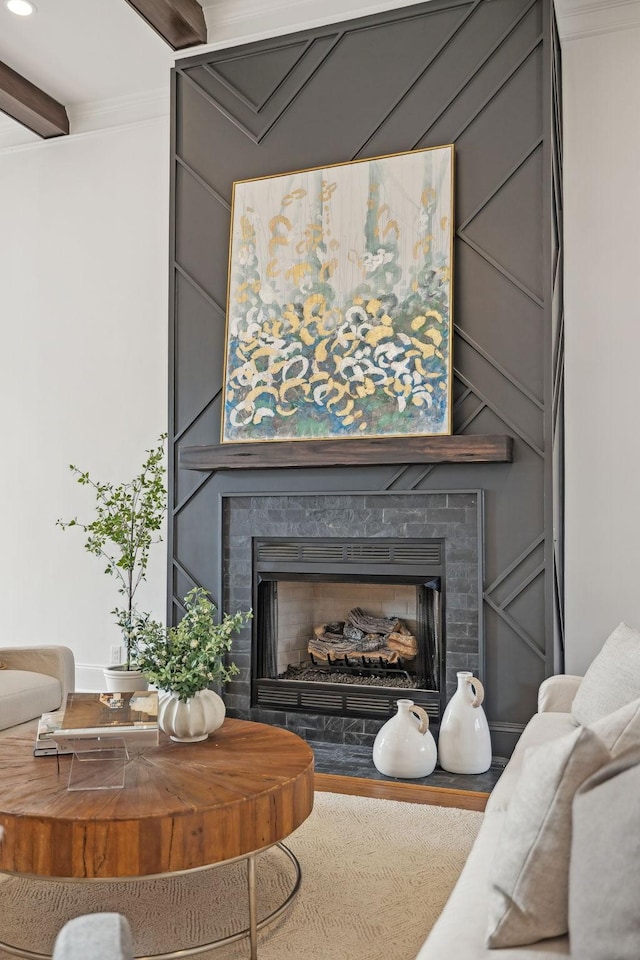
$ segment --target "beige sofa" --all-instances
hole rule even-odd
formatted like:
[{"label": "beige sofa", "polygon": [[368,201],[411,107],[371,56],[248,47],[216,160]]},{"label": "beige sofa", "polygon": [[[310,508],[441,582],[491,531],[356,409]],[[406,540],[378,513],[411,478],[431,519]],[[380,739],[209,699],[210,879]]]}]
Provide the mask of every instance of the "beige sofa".
[{"label": "beige sofa", "polygon": [[576,729],[569,712],[581,680],[579,676],[559,675],[547,679],[540,687],[538,699],[538,713],[530,720],[522,734],[511,758],[493,791],[487,805],[483,823],[463,871],[443,911],[415,960],[451,960],[456,957],[472,960],[553,960],[571,956],[568,936],[543,940],[528,946],[488,949],[485,945],[488,915],[489,877],[493,857],[508,803],[521,770],[524,753],[529,747],[544,744]]},{"label": "beige sofa", "polygon": [[[489,799],[481,827],[466,864],[442,912],[415,960],[554,960],[570,956],[578,960],[625,960],[640,957],[640,916],[637,909],[637,891],[640,887],[640,805],[637,800],[640,778],[640,634],[622,624],[611,637],[584,678],[566,675],[552,676],[539,686],[538,711],[526,726],[512,756]],[[562,801],[562,812],[554,814],[551,803],[537,823],[522,823],[536,807],[538,787],[544,793],[548,770],[562,770],[555,782],[568,779],[566,773],[585,742],[589,768],[577,772]],[[560,911],[560,928],[570,932],[561,936],[544,932],[544,938],[527,942],[527,917],[531,902],[544,904],[536,907],[538,929],[556,909]],[[494,937],[508,914],[526,935],[507,944],[486,945],[490,929]],[[529,899],[530,887],[523,896],[522,877],[527,870],[538,873],[536,890]],[[556,815],[556,835],[545,851],[539,841]],[[584,800],[597,795],[602,781],[610,792],[600,794],[600,806],[584,807]],[[614,779],[626,769],[627,781]],[[612,885],[617,889],[616,900],[611,900]],[[509,885],[509,868],[516,880]],[[567,743],[578,744],[570,754]],[[619,890],[630,890],[627,900]]]},{"label": "beige sofa", "polygon": [[75,670],[73,653],[68,647],[55,645],[0,647],[0,732],[37,718],[44,712],[57,710],[65,701],[67,694],[75,689]]}]

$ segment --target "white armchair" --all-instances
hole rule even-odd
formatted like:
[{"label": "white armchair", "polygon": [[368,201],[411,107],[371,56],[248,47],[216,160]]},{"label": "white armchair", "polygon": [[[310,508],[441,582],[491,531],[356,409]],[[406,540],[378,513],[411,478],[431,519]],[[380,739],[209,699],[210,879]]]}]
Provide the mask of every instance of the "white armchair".
[{"label": "white armchair", "polygon": [[0,731],[39,717],[43,712],[57,710],[65,701],[67,694],[75,689],[75,665],[72,651],[67,647],[55,645],[0,647]]}]

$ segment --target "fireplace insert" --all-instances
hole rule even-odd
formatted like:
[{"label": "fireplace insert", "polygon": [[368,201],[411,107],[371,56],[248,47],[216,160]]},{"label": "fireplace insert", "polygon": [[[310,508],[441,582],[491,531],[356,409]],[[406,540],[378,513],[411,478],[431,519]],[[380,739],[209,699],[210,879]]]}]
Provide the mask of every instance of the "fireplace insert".
[{"label": "fireplace insert", "polygon": [[389,716],[398,697],[409,697],[425,708],[436,723],[440,718],[445,685],[445,607],[444,539],[340,538],[272,538],[253,539],[253,562],[252,706],[365,718]]}]

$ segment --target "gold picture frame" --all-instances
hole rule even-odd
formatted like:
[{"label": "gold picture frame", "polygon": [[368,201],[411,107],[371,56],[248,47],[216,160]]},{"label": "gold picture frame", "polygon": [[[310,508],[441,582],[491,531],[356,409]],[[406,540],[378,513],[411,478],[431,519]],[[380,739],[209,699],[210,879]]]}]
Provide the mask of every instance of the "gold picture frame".
[{"label": "gold picture frame", "polygon": [[233,186],[225,345],[222,443],[445,435],[451,435],[454,147],[447,145],[235,182]]}]

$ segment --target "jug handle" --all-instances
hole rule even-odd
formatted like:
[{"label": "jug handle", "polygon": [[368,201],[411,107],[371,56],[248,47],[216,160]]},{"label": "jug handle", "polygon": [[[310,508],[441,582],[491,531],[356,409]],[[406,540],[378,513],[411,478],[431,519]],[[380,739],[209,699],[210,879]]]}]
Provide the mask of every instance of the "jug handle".
[{"label": "jug handle", "polygon": [[470,691],[473,695],[470,701],[471,706],[475,708],[480,706],[484,700],[484,689],[482,684],[476,677],[470,677],[467,681]]},{"label": "jug handle", "polygon": [[429,727],[429,718],[427,712],[421,707],[416,705],[410,706],[410,712],[415,715],[419,722],[418,731],[422,734],[426,733]]}]

